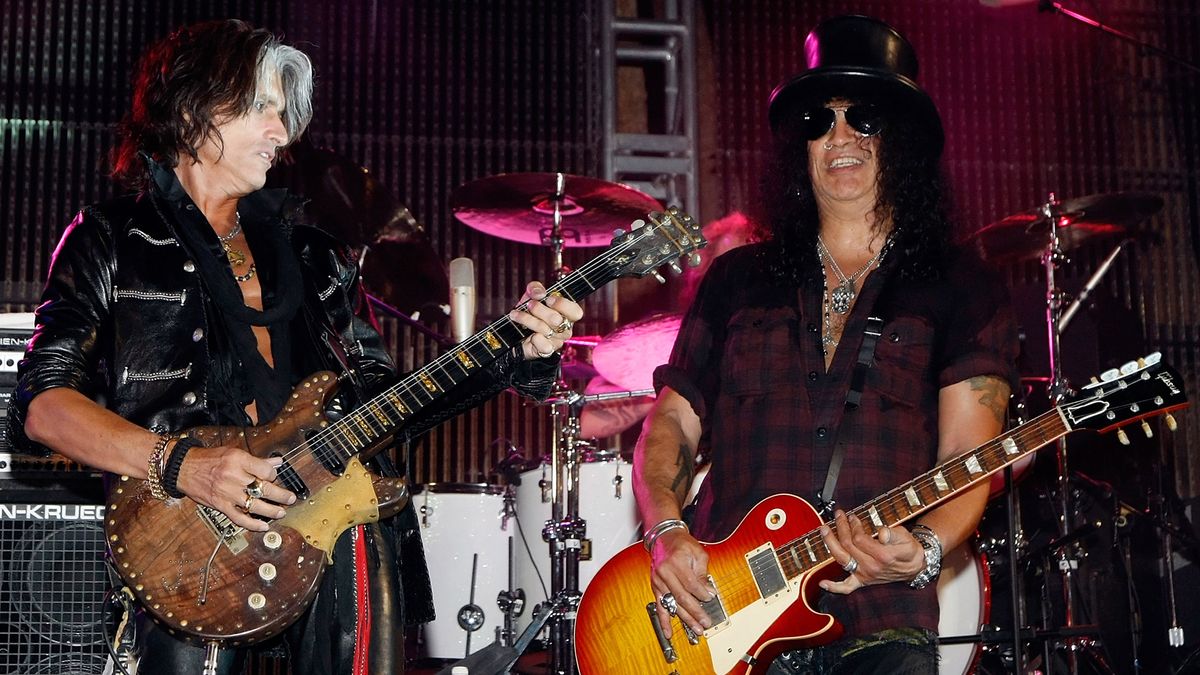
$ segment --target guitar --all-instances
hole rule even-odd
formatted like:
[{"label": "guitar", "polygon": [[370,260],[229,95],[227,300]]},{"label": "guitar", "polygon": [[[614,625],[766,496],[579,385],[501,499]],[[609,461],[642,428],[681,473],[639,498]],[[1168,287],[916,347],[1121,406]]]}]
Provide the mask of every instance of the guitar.
[{"label": "guitar", "polygon": [[[721,542],[704,544],[709,555],[708,572],[718,595],[703,606],[714,625],[698,635],[675,619],[671,640],[665,639],[655,616],[656,599],[650,583],[650,557],[640,542],[625,549],[605,564],[587,587],[577,612],[575,650],[581,675],[636,673],[643,675],[693,675],[719,673],[761,673],[784,651],[829,643],[841,636],[842,628],[832,616],[815,611],[820,580],[843,575],[820,537],[821,516],[805,500],[792,495],[777,493],[754,506],[730,536]],[[1107,373],[1072,399],[966,453],[956,457],[850,512],[871,530],[898,525],[989,479],[990,475],[1077,429],[1105,431],[1165,413],[1168,427],[1176,426],[1168,412],[1187,405],[1181,377],[1154,354]],[[1143,420],[1143,432],[1153,434],[1151,427]]]},{"label": "guitar", "polygon": [[[248,532],[215,510],[187,499],[155,500],[146,481],[123,476],[109,482],[105,531],[115,567],[142,605],[158,622],[175,632],[236,647],[272,637],[296,620],[312,601],[338,535],[353,525],[375,522],[398,512],[409,500],[405,480],[374,475],[362,463],[387,446],[400,427],[429,404],[516,345],[531,332],[504,316],[348,414],[333,421],[325,410],[338,388],[337,376],[329,371],[314,373],[297,386],[278,418],[253,428],[197,427],[185,432],[206,444],[239,445],[258,457],[281,456],[284,460],[276,482],[297,494],[298,500],[267,532]],[[546,292],[578,300],[619,277],[657,275],[656,267],[669,263],[677,271],[677,258],[693,253],[707,244],[697,223],[674,208],[635,222],[628,233],[618,231],[606,252],[549,286]]]}]

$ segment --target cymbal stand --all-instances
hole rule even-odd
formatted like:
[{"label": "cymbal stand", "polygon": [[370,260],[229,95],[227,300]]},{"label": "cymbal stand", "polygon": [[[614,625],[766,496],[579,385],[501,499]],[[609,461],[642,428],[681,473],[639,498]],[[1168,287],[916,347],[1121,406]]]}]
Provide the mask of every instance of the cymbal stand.
[{"label": "cymbal stand", "polygon": [[[1064,639],[1058,643],[1064,647],[1069,675],[1078,675],[1078,651],[1083,648],[1094,648],[1094,644],[1072,637],[1076,623],[1073,582],[1079,564],[1078,547],[1072,534],[1075,530],[1072,522],[1073,510],[1066,438],[1057,440],[1058,514],[1059,536],[1064,543],[1054,555],[1062,581]],[[1061,265],[1068,261],[1062,247],[1058,229],[1066,223],[1058,208],[1059,202],[1052,191],[1042,209],[1042,213],[1049,223],[1049,241],[1041,262],[1045,270],[1047,307],[1046,318],[1050,377],[1048,391],[1052,405],[1060,405],[1068,394],[1069,386],[1063,374],[1061,358],[1061,331],[1064,295],[1058,284],[1058,272]],[[1052,645],[1048,641],[1043,648],[1045,667],[1052,673]],[[1104,663],[1102,657],[1095,662]]]},{"label": "cymbal stand", "polygon": [[553,205],[551,229],[542,231],[542,243],[551,248],[554,271],[560,278],[568,272],[563,263],[563,255],[564,241],[562,229],[562,205],[566,198],[565,183],[565,175],[561,172],[556,172],[555,193],[551,198]]},{"label": "cymbal stand", "polygon": [[574,391],[560,391],[560,401],[551,407],[554,426],[550,486],[552,492],[551,517],[543,530],[543,536],[550,548],[550,574],[551,578],[550,601],[556,608],[550,621],[551,671],[557,675],[574,675],[577,671],[574,656],[575,611],[582,595],[579,589],[579,571],[580,553],[586,539],[586,522],[579,516],[579,457],[576,451],[579,444],[580,414],[584,402],[582,396]]}]

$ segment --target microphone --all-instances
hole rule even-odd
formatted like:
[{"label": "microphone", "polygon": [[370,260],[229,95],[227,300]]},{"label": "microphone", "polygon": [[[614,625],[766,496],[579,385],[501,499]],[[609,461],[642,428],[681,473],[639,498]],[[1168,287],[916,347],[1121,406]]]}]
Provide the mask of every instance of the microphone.
[{"label": "microphone", "polygon": [[473,335],[476,317],[476,305],[475,276],[473,262],[470,258],[460,257],[450,261],[449,267],[451,333],[455,343],[461,343]]}]

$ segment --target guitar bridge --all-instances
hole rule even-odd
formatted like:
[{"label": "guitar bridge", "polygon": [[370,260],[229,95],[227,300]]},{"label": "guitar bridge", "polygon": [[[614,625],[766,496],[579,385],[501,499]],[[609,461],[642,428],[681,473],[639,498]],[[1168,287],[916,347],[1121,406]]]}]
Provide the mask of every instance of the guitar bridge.
[{"label": "guitar bridge", "polygon": [[245,534],[245,530],[231,521],[228,517],[216,509],[203,505],[197,504],[197,510],[201,520],[216,537],[236,555],[249,546]]}]

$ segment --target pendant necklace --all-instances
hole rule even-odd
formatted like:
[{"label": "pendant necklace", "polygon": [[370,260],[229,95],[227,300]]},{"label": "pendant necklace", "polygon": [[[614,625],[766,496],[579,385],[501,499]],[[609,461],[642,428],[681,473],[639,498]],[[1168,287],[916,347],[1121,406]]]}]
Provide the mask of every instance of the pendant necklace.
[{"label": "pendant necklace", "polygon": [[856,295],[856,283],[870,268],[880,262],[889,245],[886,244],[856,272],[848,276],[843,272],[819,235],[818,236],[817,248],[819,258],[827,260],[839,281],[838,285],[828,294],[829,303],[833,311],[841,315],[849,313]]},{"label": "pendant necklace", "polygon": [[[234,247],[229,242],[241,233],[242,229],[240,218],[240,213],[236,213],[236,220],[235,227],[230,232],[223,236],[217,235],[231,268],[238,267],[246,263],[246,253]],[[243,274],[234,274],[235,281],[244,282],[249,280],[254,277],[256,270],[256,265],[252,262],[247,272]]]}]

